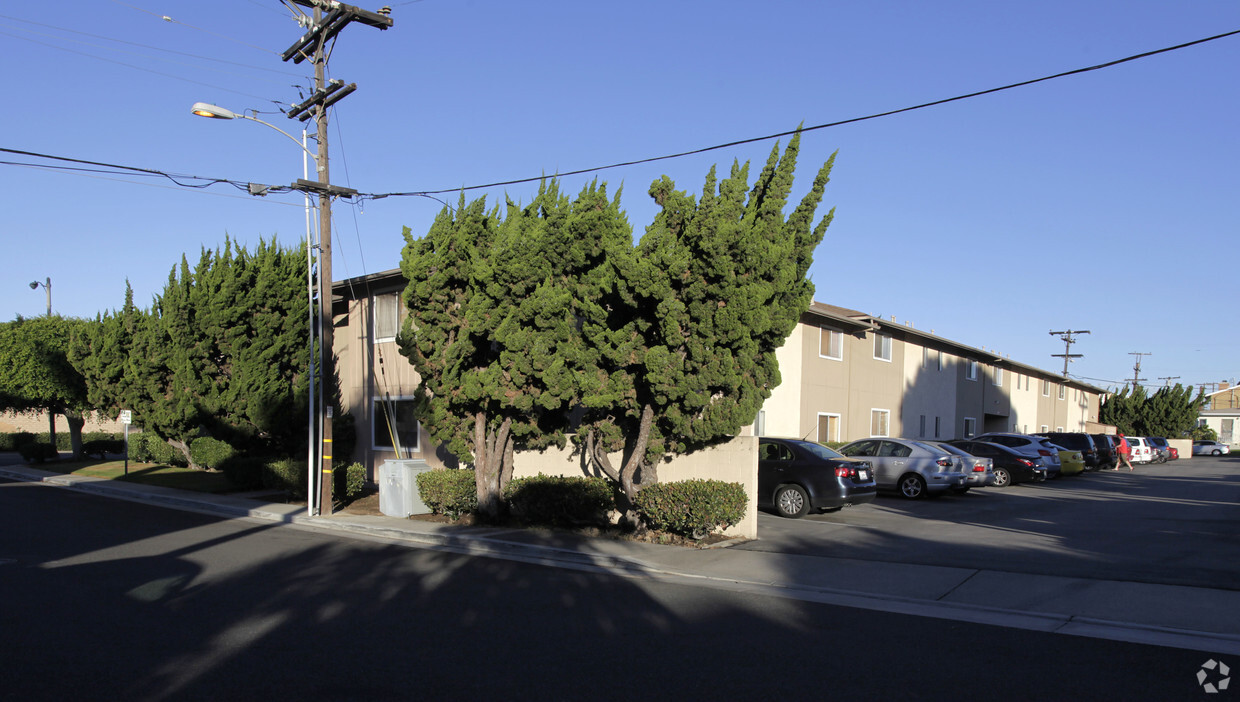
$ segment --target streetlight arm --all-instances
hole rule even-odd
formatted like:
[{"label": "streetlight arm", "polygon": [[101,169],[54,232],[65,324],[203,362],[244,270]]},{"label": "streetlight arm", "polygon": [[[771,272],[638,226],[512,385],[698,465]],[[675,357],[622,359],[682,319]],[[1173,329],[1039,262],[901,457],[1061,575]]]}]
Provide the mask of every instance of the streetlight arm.
[{"label": "streetlight arm", "polygon": [[235,119],[239,118],[253,121],[266,126],[282,134],[291,140],[315,161],[317,171],[318,159],[316,154],[305,147],[303,143],[294,136],[274,125],[258,118],[232,111],[212,104],[197,102],[192,107],[192,113],[199,116],[216,119]]}]

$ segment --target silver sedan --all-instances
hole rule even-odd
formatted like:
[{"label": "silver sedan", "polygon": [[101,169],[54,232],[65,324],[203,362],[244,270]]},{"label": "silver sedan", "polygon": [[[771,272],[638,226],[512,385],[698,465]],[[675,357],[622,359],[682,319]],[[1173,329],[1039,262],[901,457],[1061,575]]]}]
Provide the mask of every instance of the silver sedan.
[{"label": "silver sedan", "polygon": [[940,448],[915,440],[885,438],[871,438],[852,442],[840,448],[839,453],[851,458],[865,458],[873,465],[879,489],[894,489],[907,499],[920,499],[928,494],[945,492],[954,488],[964,487],[966,479],[965,462],[961,457]]}]

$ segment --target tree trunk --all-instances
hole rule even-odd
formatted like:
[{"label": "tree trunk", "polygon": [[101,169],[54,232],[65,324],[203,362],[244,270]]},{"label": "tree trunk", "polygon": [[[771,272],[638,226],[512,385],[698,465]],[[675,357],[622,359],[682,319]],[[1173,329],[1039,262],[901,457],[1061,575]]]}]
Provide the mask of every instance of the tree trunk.
[{"label": "tree trunk", "polygon": [[625,463],[620,472],[620,484],[627,497],[631,500],[641,488],[654,482],[648,478],[654,468],[647,465],[646,456],[654,412],[652,407],[648,404],[643,407],[638,433],[630,453],[626,458]]},{"label": "tree trunk", "polygon": [[82,458],[82,428],[84,427],[85,419],[83,415],[73,410],[66,410],[64,413],[69,427],[71,439],[71,447],[74,459],[78,459]]},{"label": "tree trunk", "polygon": [[503,489],[511,475],[511,464],[513,449],[513,440],[510,433],[511,419],[507,417],[497,429],[492,430],[487,427],[487,419],[485,413],[480,412],[475,415],[474,437],[475,479],[478,502],[478,512],[481,517],[493,521],[499,519],[503,513]]},{"label": "tree trunk", "polygon": [[188,466],[192,469],[198,470],[201,468],[192,462],[188,442],[181,441],[168,438],[167,443],[181,452],[184,456]]},{"label": "tree trunk", "polygon": [[51,406],[47,408],[49,423],[49,442],[54,448],[56,445],[56,431],[55,408]]}]

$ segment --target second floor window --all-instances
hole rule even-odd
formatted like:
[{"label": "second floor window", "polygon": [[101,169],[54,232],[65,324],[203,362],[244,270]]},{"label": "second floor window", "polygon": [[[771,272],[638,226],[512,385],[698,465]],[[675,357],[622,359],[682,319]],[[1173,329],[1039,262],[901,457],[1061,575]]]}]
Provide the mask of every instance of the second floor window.
[{"label": "second floor window", "polygon": [[389,294],[372,297],[373,323],[373,338],[376,343],[394,340],[399,330],[399,294]]},{"label": "second floor window", "polygon": [[875,333],[874,338],[874,358],[878,360],[891,361],[891,337],[886,335]]}]

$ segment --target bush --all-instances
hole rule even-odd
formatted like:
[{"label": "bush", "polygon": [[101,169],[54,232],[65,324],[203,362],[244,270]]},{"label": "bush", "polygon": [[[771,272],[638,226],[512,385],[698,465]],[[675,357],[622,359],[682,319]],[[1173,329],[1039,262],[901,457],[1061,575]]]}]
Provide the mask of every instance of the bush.
[{"label": "bush", "polygon": [[566,527],[578,526],[586,524],[604,524],[610,511],[615,508],[615,498],[613,486],[606,479],[598,477],[539,476],[511,480],[504,493],[514,516],[529,524]]},{"label": "bush", "polygon": [[18,450],[22,458],[29,463],[42,463],[48,460],[56,460],[59,454],[55,446],[49,443],[39,442],[32,442],[21,445]]},{"label": "bush", "polygon": [[308,483],[308,466],[305,460],[287,458],[267,461],[262,464],[260,480],[263,487],[272,489],[286,490],[294,499],[305,499]]},{"label": "bush", "polygon": [[733,526],[744,517],[747,504],[747,499],[742,485],[715,480],[691,480],[656,484],[642,489],[635,495],[634,506],[644,521],[654,528],[700,539],[717,529]]},{"label": "bush", "polygon": [[419,473],[416,478],[421,501],[436,514],[445,514],[454,519],[464,514],[474,512],[477,508],[477,491],[474,471],[466,469],[444,469]]},{"label": "bush", "polygon": [[263,458],[250,456],[242,454],[234,454],[220,464],[219,469],[232,486],[239,490],[256,490],[265,487],[264,479],[267,463]]},{"label": "bush", "polygon": [[130,459],[138,462],[182,466],[187,465],[184,455],[161,438],[152,431],[143,432],[130,434]]},{"label": "bush", "polygon": [[219,469],[230,458],[237,453],[235,449],[226,442],[210,437],[201,437],[193,440],[190,444],[190,453],[193,463],[203,468]]},{"label": "bush", "polygon": [[366,480],[366,468],[359,463],[355,462],[346,466],[338,465],[333,468],[333,494],[339,497],[353,498],[361,494],[365,488]]},{"label": "bush", "polygon": [[5,451],[18,451],[24,445],[34,443],[36,439],[35,435],[29,432],[14,432],[16,433],[0,434],[0,450]]},{"label": "bush", "polygon": [[91,456],[98,456],[101,460],[106,458],[106,454],[123,454],[125,449],[124,443],[123,439],[119,440],[110,438],[97,438],[83,441],[82,450],[84,455]]}]

